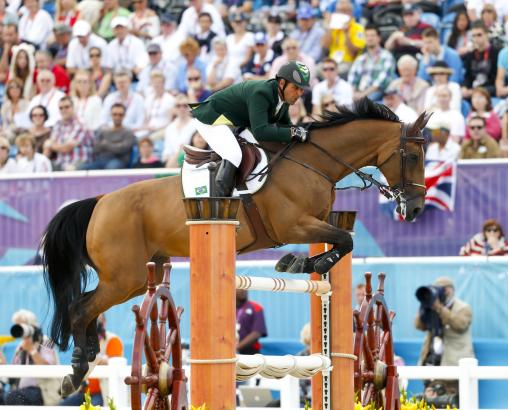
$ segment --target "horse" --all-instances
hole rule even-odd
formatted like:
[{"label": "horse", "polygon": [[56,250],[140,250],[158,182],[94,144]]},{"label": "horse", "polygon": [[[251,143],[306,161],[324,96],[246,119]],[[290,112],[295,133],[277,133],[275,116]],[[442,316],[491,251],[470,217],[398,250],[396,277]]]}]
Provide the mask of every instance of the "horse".
[{"label": "horse", "polygon": [[[111,307],[144,293],[146,289],[145,263],[150,260],[160,265],[170,257],[189,255],[189,240],[179,175],[139,182],[105,195],[79,201],[62,208],[48,224],[41,242],[46,288],[53,298],[54,311],[50,332],[51,339],[62,350],[68,350],[71,335],[74,342],[72,361],[73,372],[62,379],[61,393],[64,397],[77,389],[99,350],[96,328],[97,316]],[[269,179],[263,188],[253,195],[268,236],[277,244],[329,243],[334,245],[332,250],[311,258],[286,255],[277,264],[276,270],[298,272],[325,272],[354,247],[350,234],[326,222],[335,198],[335,183],[350,173],[366,166],[378,166],[389,184],[383,187],[396,198],[398,211],[410,222],[423,210],[425,197],[423,131],[430,115],[422,113],[413,124],[402,124],[396,115],[386,107],[363,98],[350,107],[341,106],[338,113],[326,112],[321,120],[305,125],[309,131],[308,142],[291,144],[275,162],[271,162]],[[260,249],[242,204],[238,213],[240,225],[237,235],[237,250]],[[94,290],[84,292],[90,271],[87,266],[95,268],[100,282]],[[283,148],[282,143],[264,142],[260,145],[272,153]],[[162,269],[158,269],[158,282],[162,280]]]}]

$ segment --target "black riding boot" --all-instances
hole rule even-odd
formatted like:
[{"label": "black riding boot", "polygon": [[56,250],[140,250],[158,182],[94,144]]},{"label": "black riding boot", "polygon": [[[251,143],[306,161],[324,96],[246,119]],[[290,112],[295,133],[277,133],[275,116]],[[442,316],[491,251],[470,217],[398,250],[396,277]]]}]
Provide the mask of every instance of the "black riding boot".
[{"label": "black riding boot", "polygon": [[223,159],[220,166],[216,176],[216,188],[215,197],[227,197],[231,196],[234,186],[235,181],[235,177],[237,169],[232,163],[225,159]]}]

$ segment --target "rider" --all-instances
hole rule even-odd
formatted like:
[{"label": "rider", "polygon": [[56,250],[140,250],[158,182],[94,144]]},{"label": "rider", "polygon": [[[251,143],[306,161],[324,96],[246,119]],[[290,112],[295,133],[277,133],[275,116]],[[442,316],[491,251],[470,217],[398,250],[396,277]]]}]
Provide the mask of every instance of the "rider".
[{"label": "rider", "polygon": [[232,130],[237,127],[243,127],[247,129],[240,134],[244,137],[246,132],[259,141],[269,141],[288,142],[292,139],[303,143],[307,137],[307,130],[303,127],[291,125],[288,113],[288,106],[294,104],[309,86],[310,71],[307,66],[297,61],[290,61],[281,67],[277,73],[275,79],[257,81],[253,80],[239,83],[217,92],[202,103],[191,105],[195,127],[212,149],[220,155],[223,159],[216,178],[216,197],[230,196],[234,187],[235,173],[240,164],[242,157],[241,149]]}]

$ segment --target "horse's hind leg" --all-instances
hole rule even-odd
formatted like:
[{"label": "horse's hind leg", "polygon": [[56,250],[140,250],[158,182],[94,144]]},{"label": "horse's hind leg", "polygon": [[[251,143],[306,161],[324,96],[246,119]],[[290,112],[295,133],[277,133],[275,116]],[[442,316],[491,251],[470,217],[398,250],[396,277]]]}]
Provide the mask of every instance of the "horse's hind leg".
[{"label": "horse's hind leg", "polygon": [[337,228],[325,222],[310,216],[304,219],[305,223],[297,225],[287,233],[288,238],[283,240],[283,242],[290,243],[329,243],[334,245],[333,249],[318,255],[311,257],[297,256],[290,254],[283,256],[278,262],[275,269],[280,272],[303,273],[312,273],[310,272],[324,273],[331,269],[339,260],[353,249],[353,244],[351,236],[348,232]]}]

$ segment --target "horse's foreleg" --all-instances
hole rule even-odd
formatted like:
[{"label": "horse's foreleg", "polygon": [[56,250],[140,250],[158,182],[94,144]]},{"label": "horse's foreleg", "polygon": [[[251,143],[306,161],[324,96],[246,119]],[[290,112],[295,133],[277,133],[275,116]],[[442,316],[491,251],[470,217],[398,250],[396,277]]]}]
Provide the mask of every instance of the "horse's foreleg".
[{"label": "horse's foreleg", "polygon": [[317,272],[322,274],[328,271],[344,256],[353,250],[353,242],[350,234],[346,231],[337,228],[325,222],[310,216],[303,219],[303,223],[297,225],[287,233],[287,243],[328,243],[333,244],[333,249],[318,255],[311,257],[297,256],[290,254],[283,256],[277,264],[275,269],[280,272],[303,273]]}]

